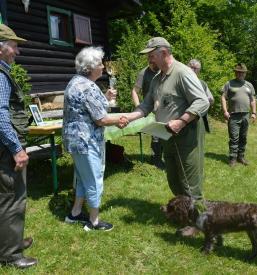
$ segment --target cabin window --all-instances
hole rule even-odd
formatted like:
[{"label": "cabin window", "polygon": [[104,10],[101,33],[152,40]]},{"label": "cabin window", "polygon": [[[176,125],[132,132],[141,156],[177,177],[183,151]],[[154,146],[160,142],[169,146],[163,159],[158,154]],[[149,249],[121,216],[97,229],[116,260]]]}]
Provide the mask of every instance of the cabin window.
[{"label": "cabin window", "polygon": [[47,6],[48,23],[49,35],[50,39],[49,43],[52,45],[70,46],[71,48],[73,45],[72,33],[71,24],[71,12],[66,10],[49,6]]},{"label": "cabin window", "polygon": [[91,29],[90,18],[88,17],[83,16],[75,14],[73,15],[74,21],[75,40],[75,43],[90,45],[92,44]]}]

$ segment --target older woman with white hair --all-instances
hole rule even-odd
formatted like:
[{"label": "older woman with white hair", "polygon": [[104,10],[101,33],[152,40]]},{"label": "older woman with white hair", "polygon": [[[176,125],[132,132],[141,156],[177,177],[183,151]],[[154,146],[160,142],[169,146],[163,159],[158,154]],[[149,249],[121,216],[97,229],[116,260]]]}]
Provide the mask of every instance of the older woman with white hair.
[{"label": "older woman with white hair", "polygon": [[[188,64],[188,65],[196,74],[199,78],[199,76],[201,69],[201,62],[197,59],[191,59]],[[214,98],[211,92],[208,87],[207,83],[201,79],[199,79],[201,83],[207,97],[211,105],[214,103]]]},{"label": "older woman with white hair", "polygon": [[[99,209],[103,188],[103,183],[105,155],[104,126],[115,125],[121,128],[127,125],[128,121],[125,117],[114,117],[107,114],[108,105],[108,100],[112,99],[113,90],[108,90],[105,96],[95,82],[101,76],[104,67],[102,61],[104,54],[103,50],[99,47],[89,47],[81,50],[76,57],[75,62],[77,73],[68,84],[64,94],[63,140],[64,148],[72,155],[77,179],[76,192],[76,198],[71,212],[64,220],[69,223],[81,222],[85,224],[84,229],[87,231],[94,229],[107,231],[112,229],[114,225],[99,220]],[[83,202],[86,198],[89,208],[89,217],[88,219],[82,211]]]}]

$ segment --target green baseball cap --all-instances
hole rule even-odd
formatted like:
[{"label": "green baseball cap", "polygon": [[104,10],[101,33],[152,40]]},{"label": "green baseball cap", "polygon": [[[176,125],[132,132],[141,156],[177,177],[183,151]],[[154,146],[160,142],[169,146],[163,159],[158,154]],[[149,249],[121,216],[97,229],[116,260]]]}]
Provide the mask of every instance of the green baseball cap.
[{"label": "green baseball cap", "polygon": [[234,71],[243,72],[247,72],[248,71],[246,65],[243,63],[239,63],[235,66]]},{"label": "green baseball cap", "polygon": [[5,41],[12,40],[18,42],[24,42],[28,40],[18,37],[12,29],[7,26],[3,24],[0,24],[0,41]]},{"label": "green baseball cap", "polygon": [[157,48],[164,47],[171,48],[171,46],[167,40],[165,38],[161,37],[156,37],[152,38],[148,41],[145,49],[139,52],[141,54],[145,54],[150,52],[156,49]]}]

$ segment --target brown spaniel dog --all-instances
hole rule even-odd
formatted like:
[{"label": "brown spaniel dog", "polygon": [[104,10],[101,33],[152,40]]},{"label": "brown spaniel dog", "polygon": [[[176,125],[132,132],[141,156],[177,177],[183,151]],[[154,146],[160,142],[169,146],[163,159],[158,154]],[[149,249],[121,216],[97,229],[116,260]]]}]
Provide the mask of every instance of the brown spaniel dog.
[{"label": "brown spaniel dog", "polygon": [[257,205],[249,203],[234,203],[218,201],[204,201],[204,208],[201,212],[196,205],[199,205],[194,199],[183,195],[179,195],[169,201],[167,205],[161,207],[161,209],[171,221],[183,225],[191,224],[195,226],[204,233],[205,237],[204,244],[202,251],[207,254],[214,249],[214,244],[221,245],[223,242],[221,234],[231,232],[246,231],[250,239],[252,246],[252,251],[248,259],[251,260],[257,256]]}]

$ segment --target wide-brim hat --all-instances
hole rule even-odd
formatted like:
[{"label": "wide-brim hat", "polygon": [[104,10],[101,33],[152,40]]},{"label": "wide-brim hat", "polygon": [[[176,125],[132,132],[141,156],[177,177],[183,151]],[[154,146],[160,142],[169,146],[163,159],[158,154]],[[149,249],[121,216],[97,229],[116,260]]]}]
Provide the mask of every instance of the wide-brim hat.
[{"label": "wide-brim hat", "polygon": [[13,30],[7,26],[3,24],[0,24],[0,41],[5,41],[12,40],[18,42],[23,42],[27,41],[27,40],[17,36]]},{"label": "wide-brim hat", "polygon": [[234,71],[241,72],[247,72],[248,71],[246,65],[244,63],[240,63],[235,66]]},{"label": "wide-brim hat", "polygon": [[148,41],[145,49],[139,52],[141,54],[145,54],[150,52],[158,48],[162,47],[171,48],[171,46],[170,44],[165,38],[161,37],[155,37],[153,38],[152,38]]}]

